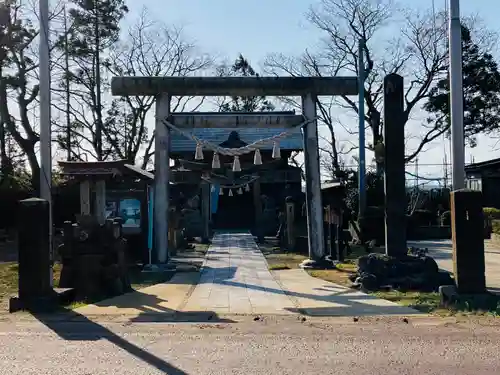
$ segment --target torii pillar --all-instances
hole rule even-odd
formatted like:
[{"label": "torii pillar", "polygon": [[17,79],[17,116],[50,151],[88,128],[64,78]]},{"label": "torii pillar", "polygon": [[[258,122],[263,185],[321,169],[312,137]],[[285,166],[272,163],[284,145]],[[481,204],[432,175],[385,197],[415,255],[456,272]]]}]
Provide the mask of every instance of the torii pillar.
[{"label": "torii pillar", "polygon": [[[323,207],[321,193],[321,184],[318,140],[317,119],[306,125],[303,130],[304,144],[304,160],[306,183],[307,228],[308,230],[308,237],[309,259],[300,264],[302,268],[321,268],[324,264],[325,253],[324,248]],[[310,93],[302,96],[302,113],[307,120],[312,120],[316,118],[316,96]]]},{"label": "torii pillar", "polygon": [[157,263],[162,264],[167,263],[169,259],[168,242],[168,222],[169,200],[169,158],[170,136],[170,130],[161,121],[170,115],[170,107],[171,97],[166,93],[161,93],[156,96],[155,142],[155,169],[154,192],[154,207],[153,211],[154,215],[154,248]]}]

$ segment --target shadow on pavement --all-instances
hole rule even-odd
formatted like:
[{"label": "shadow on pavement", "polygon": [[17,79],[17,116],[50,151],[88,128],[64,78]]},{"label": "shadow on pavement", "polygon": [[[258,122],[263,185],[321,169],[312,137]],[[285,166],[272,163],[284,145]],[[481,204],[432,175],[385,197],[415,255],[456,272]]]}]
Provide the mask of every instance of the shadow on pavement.
[{"label": "shadow on pavement", "polygon": [[[107,340],[123,350],[166,374],[173,375],[187,375],[187,373],[169,363],[163,359],[156,356],[126,340],[107,328],[92,320],[92,318],[83,315],[75,311],[68,311],[62,314],[33,314],[34,317],[64,340],[73,341],[94,341],[103,339]],[[159,304],[165,301],[153,296],[138,292],[133,292],[140,301],[141,306],[134,304],[133,308],[141,310],[139,314],[127,322],[163,322],[218,323],[222,322],[226,323],[234,321],[219,318],[216,313],[208,311],[206,312],[181,312],[163,307]],[[129,305],[115,305],[121,308],[133,307]],[[100,315],[101,318],[106,316]]]},{"label": "shadow on pavement", "polygon": [[164,360],[131,343],[108,329],[100,325],[81,315],[78,318],[83,319],[76,322],[67,322],[55,321],[46,315],[38,315],[33,315],[42,323],[64,340],[73,341],[95,341],[103,339],[107,340],[130,354],[152,366],[166,374],[173,375],[188,375],[187,373],[176,367]]},{"label": "shadow on pavement", "polygon": [[[335,291],[328,289],[329,295],[317,295],[305,293],[295,292],[288,289],[284,290],[230,281],[225,280],[223,284],[238,287],[244,287],[255,290],[276,294],[284,294],[291,297],[300,298],[330,303],[335,306],[318,307],[312,308],[305,307],[301,308],[286,308],[287,311],[299,314],[315,316],[339,316],[362,315],[398,315],[407,314],[410,310],[404,306],[394,305],[388,305],[382,306],[375,303],[370,303],[370,301],[377,302],[380,298],[362,293],[352,289],[343,289]],[[416,309],[414,314],[420,314]],[[328,285],[323,286],[328,287]]]}]

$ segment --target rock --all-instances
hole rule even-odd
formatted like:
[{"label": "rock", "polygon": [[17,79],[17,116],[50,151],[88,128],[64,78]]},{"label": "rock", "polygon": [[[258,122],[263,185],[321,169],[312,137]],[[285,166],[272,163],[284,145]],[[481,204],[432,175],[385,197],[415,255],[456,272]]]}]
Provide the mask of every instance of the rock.
[{"label": "rock", "polygon": [[439,287],[439,289],[440,301],[442,305],[447,306],[445,305],[456,303],[459,299],[459,295],[455,285],[444,285]]},{"label": "rock", "polygon": [[362,288],[369,291],[375,291],[379,289],[380,284],[378,281],[376,276],[372,274],[367,273],[363,273],[360,277],[358,281]]}]

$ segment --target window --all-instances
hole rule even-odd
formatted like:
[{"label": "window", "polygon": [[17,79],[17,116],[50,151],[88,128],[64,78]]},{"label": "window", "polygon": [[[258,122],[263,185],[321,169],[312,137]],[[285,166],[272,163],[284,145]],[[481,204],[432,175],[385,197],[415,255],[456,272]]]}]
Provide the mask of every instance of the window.
[{"label": "window", "polygon": [[482,191],[482,182],[481,178],[468,178],[466,182],[466,187],[469,189],[473,190]]}]

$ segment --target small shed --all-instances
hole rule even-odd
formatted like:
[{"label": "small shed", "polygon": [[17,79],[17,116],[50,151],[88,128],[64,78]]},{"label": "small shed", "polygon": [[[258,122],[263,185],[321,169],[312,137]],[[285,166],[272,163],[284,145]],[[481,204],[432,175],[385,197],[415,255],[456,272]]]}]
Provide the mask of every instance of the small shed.
[{"label": "small shed", "polygon": [[483,207],[491,207],[500,208],[500,196],[498,192],[500,188],[500,158],[470,164],[465,167],[466,177],[466,187],[470,189],[482,191],[483,199]]},{"label": "small shed", "polygon": [[93,216],[99,224],[103,224],[107,218],[122,217],[124,235],[128,240],[135,258],[142,260],[147,259],[149,217],[148,213],[149,209],[148,204],[150,188],[154,181],[154,175],[123,160],[116,161],[83,162],[71,161],[60,161],[59,165],[64,176],[78,181],[80,188],[80,213],[75,217],[88,216]]}]

